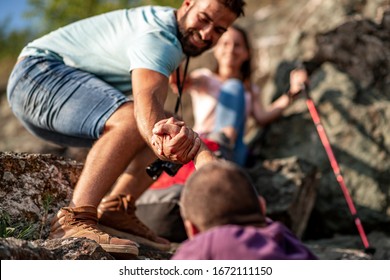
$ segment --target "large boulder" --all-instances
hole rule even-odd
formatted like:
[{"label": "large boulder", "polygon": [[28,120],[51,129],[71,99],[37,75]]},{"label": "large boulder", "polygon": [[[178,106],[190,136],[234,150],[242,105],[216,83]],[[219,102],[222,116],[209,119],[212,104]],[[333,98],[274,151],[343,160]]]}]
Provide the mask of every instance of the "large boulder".
[{"label": "large boulder", "polygon": [[[383,21],[377,24],[368,20],[357,20],[346,23],[334,30],[318,36],[319,48],[308,65],[317,65],[312,69],[310,94],[319,112],[321,122],[327,134],[333,151],[340,166],[343,177],[350,194],[355,203],[364,226],[369,232],[379,225],[387,233],[390,229],[390,184],[390,150],[390,134],[388,128],[390,117],[388,92],[390,61],[389,45],[390,41],[387,22],[390,13],[384,13]],[[317,199],[311,220],[314,224],[307,235],[308,238],[330,236],[336,233],[355,233],[356,231],[344,197],[319,137],[311,116],[307,109],[304,95],[286,113],[285,117],[269,127],[261,139],[254,146],[261,158],[281,158],[297,155],[318,167],[321,173]],[[280,64],[279,70],[282,76],[291,69],[291,63],[285,62]],[[280,81],[277,88],[282,89],[284,85]],[[357,43],[360,48],[354,48]],[[351,33],[360,35],[350,36]]]},{"label": "large boulder", "polygon": [[300,238],[304,233],[316,199],[316,188],[318,184],[319,174],[316,167],[313,164],[295,157],[281,159],[265,160],[247,170],[253,179],[255,186],[260,194],[265,198],[267,206],[267,215],[274,220],[282,221],[287,226]]}]

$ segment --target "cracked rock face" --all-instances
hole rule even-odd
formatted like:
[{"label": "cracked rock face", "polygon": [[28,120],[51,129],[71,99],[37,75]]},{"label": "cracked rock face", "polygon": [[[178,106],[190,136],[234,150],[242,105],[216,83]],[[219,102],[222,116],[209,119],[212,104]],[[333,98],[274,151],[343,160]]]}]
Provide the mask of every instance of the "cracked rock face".
[{"label": "cracked rock face", "polygon": [[0,259],[29,260],[112,260],[115,258],[106,252],[95,242],[91,240],[83,238],[76,238],[49,240],[45,241],[43,240],[29,241],[12,238],[0,239]]},{"label": "cracked rock face", "polygon": [[65,159],[47,154],[34,154],[0,153],[0,186],[0,199],[2,202],[0,206],[0,212],[4,215],[8,215],[11,224],[15,225],[19,224],[30,225],[35,235],[30,237],[36,239],[47,237],[49,230],[49,222],[59,208],[68,204],[71,198],[73,188],[80,174],[83,165],[75,161]]}]

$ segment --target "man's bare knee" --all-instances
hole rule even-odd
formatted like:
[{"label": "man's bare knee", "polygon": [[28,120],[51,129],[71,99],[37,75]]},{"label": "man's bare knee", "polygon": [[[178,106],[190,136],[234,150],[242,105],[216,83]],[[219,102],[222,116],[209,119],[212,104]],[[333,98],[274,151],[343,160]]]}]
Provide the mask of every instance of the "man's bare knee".
[{"label": "man's bare knee", "polygon": [[134,115],[134,106],[133,102],[127,102],[119,107],[110,117],[107,121],[104,128],[104,132],[107,132],[114,128],[118,127],[122,127],[126,128],[135,129],[138,131],[135,118]]}]

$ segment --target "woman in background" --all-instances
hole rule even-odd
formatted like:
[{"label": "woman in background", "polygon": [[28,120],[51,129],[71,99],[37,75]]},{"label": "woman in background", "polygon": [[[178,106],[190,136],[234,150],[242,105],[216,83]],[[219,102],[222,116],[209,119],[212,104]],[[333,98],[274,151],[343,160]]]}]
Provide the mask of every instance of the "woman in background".
[{"label": "woman in background", "polygon": [[285,109],[291,104],[293,97],[299,93],[303,84],[307,83],[308,76],[305,70],[301,69],[293,70],[290,74],[290,89],[267,107],[262,103],[259,88],[251,82],[251,48],[247,33],[237,25],[233,25],[222,36],[213,50],[217,63],[215,71],[205,68],[201,68],[193,71],[186,82],[185,90],[191,94],[194,118],[194,129],[201,137],[213,140],[220,144],[225,150],[224,156],[240,165],[244,166],[247,156],[247,147],[244,141],[245,125],[247,117],[252,116],[259,126],[265,126],[280,117]]}]

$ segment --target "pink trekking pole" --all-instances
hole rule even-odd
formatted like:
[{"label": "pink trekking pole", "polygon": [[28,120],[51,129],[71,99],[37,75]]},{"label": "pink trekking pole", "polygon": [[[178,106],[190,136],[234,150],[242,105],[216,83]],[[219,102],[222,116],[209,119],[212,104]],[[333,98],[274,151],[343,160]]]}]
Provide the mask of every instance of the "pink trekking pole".
[{"label": "pink trekking pole", "polygon": [[320,117],[313,101],[308,93],[307,87],[303,85],[302,92],[306,98],[306,104],[319,136],[327,155],[331,165],[332,169],[344,195],[345,199],[353,218],[366,252],[366,253],[373,254],[376,250],[370,246],[362,224],[360,219],[357,214],[357,212],[352,199],[348,190],[345,184],[340,168],[336,159],[333,152],[325,130],[321,123]]}]

